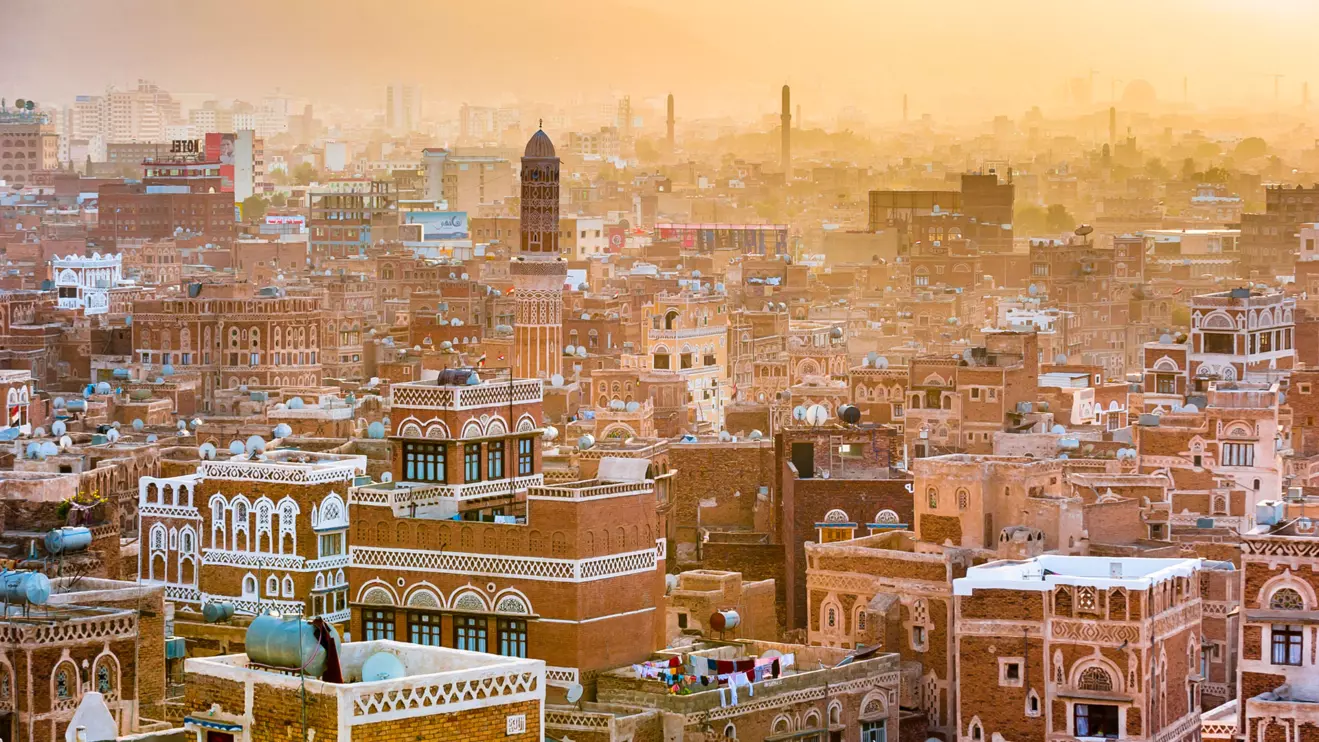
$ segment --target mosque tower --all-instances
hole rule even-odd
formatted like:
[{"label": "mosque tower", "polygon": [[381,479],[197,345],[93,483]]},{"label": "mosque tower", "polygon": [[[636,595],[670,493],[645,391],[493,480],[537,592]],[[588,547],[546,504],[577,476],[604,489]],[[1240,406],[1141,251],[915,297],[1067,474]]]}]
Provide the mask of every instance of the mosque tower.
[{"label": "mosque tower", "polygon": [[514,255],[510,270],[514,285],[515,310],[513,371],[516,378],[549,378],[562,372],[561,333],[564,285],[568,266],[559,251],[560,161],[550,138],[539,129],[527,143],[521,163],[521,195],[520,242]]}]

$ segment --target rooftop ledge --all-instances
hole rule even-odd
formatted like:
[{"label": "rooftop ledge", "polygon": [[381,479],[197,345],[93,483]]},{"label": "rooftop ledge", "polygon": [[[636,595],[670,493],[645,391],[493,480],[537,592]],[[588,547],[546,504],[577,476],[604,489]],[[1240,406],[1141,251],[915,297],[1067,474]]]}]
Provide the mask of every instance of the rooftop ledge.
[{"label": "rooftop ledge", "polygon": [[1122,587],[1134,590],[1145,590],[1158,583],[1179,577],[1189,577],[1200,569],[1203,559],[1167,559],[1130,557],[1122,558],[1046,555],[1027,560],[1001,560],[970,568],[965,577],[954,580],[954,595],[971,596],[975,590],[1000,589],[1038,591],[1051,591],[1056,585],[1081,585],[1101,588]]},{"label": "rooftop ledge", "polygon": [[[304,684],[307,693],[337,698],[341,724],[356,725],[380,721],[528,701],[543,702],[545,690],[545,662],[543,661],[383,640],[342,644],[340,657],[345,683],[332,683],[251,665],[246,654],[186,659],[185,672],[243,683],[253,682],[301,693]],[[407,674],[397,679],[365,681],[360,677],[365,660],[381,651],[397,656]]]}]

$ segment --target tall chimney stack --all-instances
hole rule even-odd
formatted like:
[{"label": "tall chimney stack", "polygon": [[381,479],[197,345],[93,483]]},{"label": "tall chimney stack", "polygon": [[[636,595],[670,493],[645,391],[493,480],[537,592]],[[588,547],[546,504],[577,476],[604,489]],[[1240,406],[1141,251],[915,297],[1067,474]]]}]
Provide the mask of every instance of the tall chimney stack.
[{"label": "tall chimney stack", "polygon": [[782,143],[781,148],[782,167],[785,175],[785,182],[791,179],[791,122],[790,91],[789,86],[785,84],[782,89],[781,116]]},{"label": "tall chimney stack", "polygon": [[1116,146],[1117,127],[1116,114],[1116,107],[1110,107],[1109,112],[1109,141],[1110,147],[1115,148]]}]

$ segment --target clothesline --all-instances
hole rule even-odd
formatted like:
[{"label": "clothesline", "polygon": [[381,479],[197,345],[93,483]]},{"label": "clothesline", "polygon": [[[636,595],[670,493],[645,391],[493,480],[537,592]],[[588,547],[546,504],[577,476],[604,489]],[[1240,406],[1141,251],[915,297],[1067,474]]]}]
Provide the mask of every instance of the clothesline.
[{"label": "clothesline", "polygon": [[738,686],[745,686],[749,695],[754,693],[752,683],[779,677],[783,670],[795,666],[795,654],[787,654],[776,657],[766,657],[736,660],[722,660],[689,654],[686,665],[677,656],[668,660],[643,662],[632,666],[637,677],[643,679],[654,679],[664,683],[674,694],[687,694],[705,689],[718,689],[722,706],[735,705],[738,701]]}]

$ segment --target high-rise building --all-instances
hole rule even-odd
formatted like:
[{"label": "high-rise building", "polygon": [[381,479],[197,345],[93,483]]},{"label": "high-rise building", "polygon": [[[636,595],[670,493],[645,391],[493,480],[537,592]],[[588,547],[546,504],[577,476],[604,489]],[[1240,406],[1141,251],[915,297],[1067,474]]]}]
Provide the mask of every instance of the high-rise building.
[{"label": "high-rise building", "polygon": [[420,118],[418,90],[415,86],[398,83],[387,86],[386,92],[386,127],[392,134],[403,134],[415,131]]},{"label": "high-rise building", "polygon": [[549,378],[562,372],[560,345],[563,287],[567,267],[559,251],[559,232],[560,162],[550,138],[539,129],[527,143],[522,160],[521,187],[520,243],[511,267],[516,305],[514,332],[515,345],[513,367],[518,378]]}]

